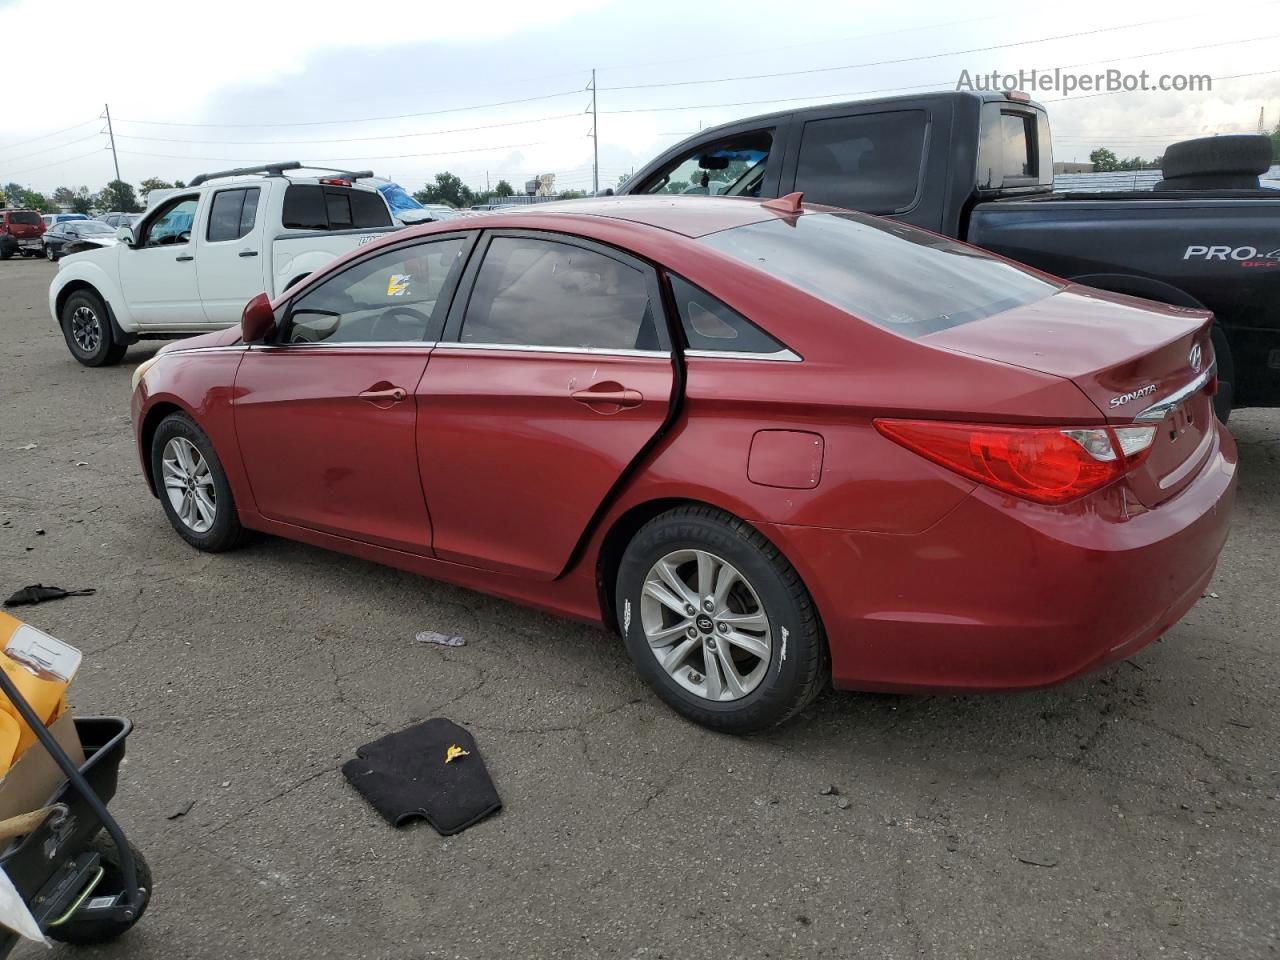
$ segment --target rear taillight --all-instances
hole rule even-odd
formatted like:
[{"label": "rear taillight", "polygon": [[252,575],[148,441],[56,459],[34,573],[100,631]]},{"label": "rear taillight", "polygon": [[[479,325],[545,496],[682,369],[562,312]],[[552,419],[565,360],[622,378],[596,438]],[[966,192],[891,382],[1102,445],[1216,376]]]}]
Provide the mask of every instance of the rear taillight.
[{"label": "rear taillight", "polygon": [[1156,426],[1070,428],[1062,427],[1018,427],[940,422],[877,419],[873,424],[881,434],[926,458],[971,479],[1010,494],[1045,504],[1059,504],[1074,500],[1109,483],[1128,472],[1148,454],[1155,436]]}]

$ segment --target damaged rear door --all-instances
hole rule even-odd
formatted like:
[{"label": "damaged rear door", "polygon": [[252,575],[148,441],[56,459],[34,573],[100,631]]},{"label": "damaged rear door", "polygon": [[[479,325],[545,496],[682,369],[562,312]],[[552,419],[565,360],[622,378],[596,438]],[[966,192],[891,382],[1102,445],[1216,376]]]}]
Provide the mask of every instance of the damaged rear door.
[{"label": "damaged rear door", "polygon": [[418,452],[423,485],[433,522],[435,554],[444,560],[545,579],[560,575],[597,508],[666,422],[674,383],[671,349],[654,270],[616,249],[565,236],[513,230],[489,232],[481,242],[463,279],[443,338],[418,389]]}]

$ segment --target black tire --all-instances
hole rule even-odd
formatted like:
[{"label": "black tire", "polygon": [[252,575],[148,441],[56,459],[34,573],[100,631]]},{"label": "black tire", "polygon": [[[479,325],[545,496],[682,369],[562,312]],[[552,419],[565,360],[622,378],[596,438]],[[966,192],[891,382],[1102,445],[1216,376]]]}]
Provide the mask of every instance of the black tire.
[{"label": "black tire", "polygon": [[81,364],[92,367],[117,365],[123,359],[128,345],[116,342],[111,321],[106,306],[99,296],[89,290],[80,290],[71,294],[64,303],[60,315],[60,322],[69,351]]},{"label": "black tire", "polygon": [[[47,929],[49,938],[65,943],[76,945],[100,944],[116,939],[135,925],[145,912],[150,900],[148,895],[135,916],[129,920],[107,919],[89,919],[74,915],[63,923]],[[90,841],[89,847],[99,853],[104,874],[93,892],[93,896],[114,896],[124,891],[124,878],[119,850],[106,832],[102,831]],[[150,894],[152,887],[152,875],[147,861],[132,843],[127,842],[135,863],[138,884]]]},{"label": "black tire", "polygon": [[1229,419],[1233,407],[1234,397],[1234,361],[1230,346],[1223,331],[1215,324],[1211,329],[1211,341],[1214,348],[1218,380],[1218,390],[1213,399],[1214,409],[1220,421],[1225,424]]},{"label": "black tire", "polygon": [[0,247],[0,260],[9,260],[13,254],[13,249],[8,247]]},{"label": "black tire", "polygon": [[[244,535],[231,489],[222,466],[210,440],[194,421],[184,413],[172,413],[161,422],[152,437],[150,455],[153,482],[167,517],[178,534],[195,548],[208,552],[221,552],[232,549],[242,542]],[[174,438],[182,438],[196,448],[208,467],[207,473],[212,487],[214,512],[211,524],[207,529],[198,529],[181,516],[166,487],[165,451]]]},{"label": "black tire", "polygon": [[1161,168],[1164,177],[1169,179],[1218,174],[1235,174],[1256,176],[1267,171],[1272,164],[1272,143],[1269,137],[1261,135],[1228,135],[1187,140],[1170,145],[1163,155]]},{"label": "black tire", "polygon": [[44,250],[46,258],[49,262],[57,262],[58,256],[50,245],[45,245],[45,250]]},{"label": "black tire", "polygon": [[[816,608],[798,573],[767,538],[744,521],[715,508],[690,505],[662,513],[638,531],[623,554],[615,586],[619,627],[631,657],[641,675],[667,704],[690,720],[722,732],[744,734],[781,724],[809,705],[829,682],[828,648]],[[683,550],[705,551],[735,567],[757,596],[772,636],[767,666],[757,686],[738,699],[716,700],[691,692],[663,668],[648,642],[642,619],[642,597],[647,576],[660,559]],[[719,637],[709,625],[702,639],[704,644]],[[723,647],[731,657],[739,653],[730,644]],[[701,678],[696,669],[688,667],[689,677]],[[690,658],[706,656],[705,648]]]}]

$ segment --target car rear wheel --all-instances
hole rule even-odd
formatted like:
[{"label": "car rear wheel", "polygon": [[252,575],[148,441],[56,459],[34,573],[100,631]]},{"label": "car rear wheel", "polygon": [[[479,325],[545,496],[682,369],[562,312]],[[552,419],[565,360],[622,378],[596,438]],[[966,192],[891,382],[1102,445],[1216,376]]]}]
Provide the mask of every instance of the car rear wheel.
[{"label": "car rear wheel", "polygon": [[208,552],[220,552],[233,548],[241,542],[243,533],[232,493],[224,471],[207,436],[186,414],[174,413],[165,418],[156,429],[151,445],[152,477],[163,508],[172,526],[191,545]]},{"label": "car rear wheel", "polygon": [[689,719],[722,732],[745,733],[782,723],[807,706],[828,681],[827,648],[814,604],[797,572],[767,538],[740,519],[709,507],[691,506],[674,509],[653,519],[636,534],[623,555],[615,587],[619,624],[629,653],[642,676],[669,705]]},{"label": "car rear wheel", "polygon": [[45,245],[45,256],[49,262],[56,262],[58,258],[53,248],[49,245]]},{"label": "car rear wheel", "polygon": [[72,354],[80,363],[92,367],[117,365],[126,353],[127,345],[115,342],[111,323],[105,305],[97,295],[86,290],[80,290],[68,297],[62,308],[61,323],[65,339]]}]

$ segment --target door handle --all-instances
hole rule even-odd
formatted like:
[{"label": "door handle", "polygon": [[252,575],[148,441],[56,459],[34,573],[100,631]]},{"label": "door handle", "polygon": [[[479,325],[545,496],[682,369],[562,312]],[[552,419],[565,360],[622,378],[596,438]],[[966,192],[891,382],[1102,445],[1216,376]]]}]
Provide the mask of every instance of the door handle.
[{"label": "door handle", "polygon": [[591,407],[608,406],[619,408],[632,408],[638,406],[643,400],[643,395],[638,391],[624,387],[616,382],[609,381],[595,385],[587,389],[576,391],[570,394],[572,399]]},{"label": "door handle", "polygon": [[176,261],[181,262],[191,261],[195,259],[193,255],[180,255],[175,258]]},{"label": "door handle", "polygon": [[254,250],[243,250],[238,253],[238,256],[243,258],[248,257],[255,257],[258,255],[258,251]]},{"label": "door handle", "polygon": [[389,405],[403,401],[407,396],[407,391],[400,387],[388,387],[384,388],[365,390],[358,395],[359,399],[378,405],[383,404]]}]

